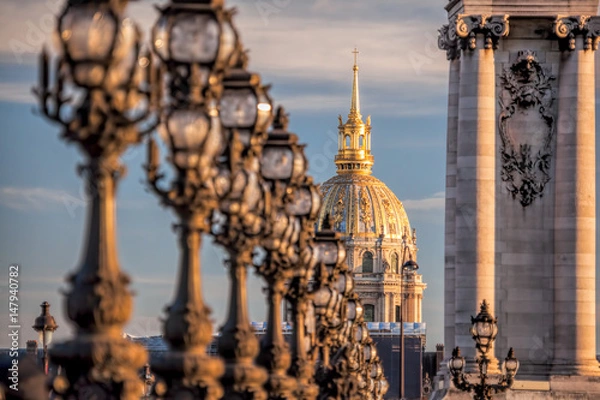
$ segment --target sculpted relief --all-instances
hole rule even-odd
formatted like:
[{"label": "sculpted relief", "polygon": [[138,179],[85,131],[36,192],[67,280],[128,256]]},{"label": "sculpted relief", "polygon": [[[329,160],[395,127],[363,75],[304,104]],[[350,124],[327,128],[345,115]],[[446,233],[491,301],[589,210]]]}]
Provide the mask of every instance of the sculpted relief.
[{"label": "sculpted relief", "polygon": [[549,182],[552,156],[552,142],[555,134],[556,124],[552,108],[554,100],[554,95],[551,82],[555,79],[540,64],[534,51],[522,49],[514,63],[501,74],[500,79],[502,87],[499,98],[500,114],[498,119],[501,142],[500,152],[502,157],[501,178],[514,199],[519,201],[523,207],[529,206],[538,198],[543,196],[545,186]]}]

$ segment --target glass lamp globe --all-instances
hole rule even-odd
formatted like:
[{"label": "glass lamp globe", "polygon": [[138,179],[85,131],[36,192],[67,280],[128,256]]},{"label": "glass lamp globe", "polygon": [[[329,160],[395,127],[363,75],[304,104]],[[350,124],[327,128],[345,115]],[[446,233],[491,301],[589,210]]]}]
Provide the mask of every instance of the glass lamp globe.
[{"label": "glass lamp globe", "polygon": [[[354,281],[351,276],[349,272],[345,272],[341,274],[340,274],[335,282],[335,286],[338,291],[343,294],[346,294],[351,292],[354,286]],[[361,310],[362,312],[362,307]]]},{"label": "glass lamp globe", "polygon": [[39,337],[39,342],[42,346],[46,346],[50,344],[52,340],[53,333],[58,327],[53,316],[49,312],[50,304],[46,301],[41,304],[42,311],[40,315],[35,320],[35,324],[31,327],[38,333]]},{"label": "glass lamp globe", "polygon": [[457,347],[453,350],[452,357],[448,364],[448,366],[453,376],[462,373],[463,370],[465,365],[465,359],[461,356],[460,349],[461,348]]},{"label": "glass lamp globe", "polygon": [[261,171],[266,180],[278,180],[287,181],[291,183],[300,183],[301,179],[304,178],[307,168],[307,162],[304,154],[303,147],[298,144],[298,139],[296,135],[288,132],[279,133],[271,132],[268,136],[267,140],[264,145],[261,161]]},{"label": "glass lamp globe", "polygon": [[185,65],[199,65],[202,72],[202,86],[207,85],[210,73],[219,73],[229,66],[234,54],[234,50],[238,44],[238,35],[232,23],[233,12],[222,8],[222,2],[209,0],[201,0],[182,4],[175,2],[160,10],[161,15],[152,30],[152,45],[155,52],[163,62],[170,66]]},{"label": "glass lamp globe", "polygon": [[304,216],[308,218],[314,218],[317,216],[321,203],[321,198],[318,190],[315,185],[307,184],[298,187],[288,189],[291,195],[291,201],[286,204],[286,212],[296,216]]},{"label": "glass lamp globe", "polygon": [[329,306],[333,296],[334,295],[332,289],[328,287],[321,287],[313,296],[313,302],[316,314],[323,314],[322,310],[325,310]]},{"label": "glass lamp globe", "polygon": [[356,319],[356,308],[357,304],[355,300],[353,299],[347,301],[347,316],[348,320],[353,321]]},{"label": "glass lamp globe", "polygon": [[489,312],[489,306],[487,302],[483,300],[479,314],[475,318],[471,317],[472,326],[470,330],[473,338],[476,342],[477,347],[483,354],[487,353],[492,343],[495,339],[497,334],[497,320]]},{"label": "glass lamp globe", "polygon": [[182,170],[193,169],[198,167],[203,147],[209,134],[219,134],[211,131],[211,121],[204,111],[200,109],[174,109],[167,117],[165,127],[172,154],[172,161],[177,168]]},{"label": "glass lamp globe", "polygon": [[237,131],[243,143],[247,146],[251,145],[252,140],[257,134],[264,137],[272,119],[272,102],[267,92],[269,87],[262,86],[258,75],[247,72],[244,66],[240,65],[226,74],[222,82],[222,92],[220,96],[220,115],[222,124],[225,129]]},{"label": "glass lamp globe", "polygon": [[507,375],[506,376],[510,377],[514,377],[519,369],[520,363],[515,357],[513,348],[511,347],[509,350],[508,354],[503,364],[503,373]]},{"label": "glass lamp globe", "polygon": [[69,4],[58,22],[58,34],[62,48],[72,72],[74,83],[79,86],[87,88],[98,88],[109,82],[109,86],[113,88],[123,85],[129,81],[137,63],[140,35],[139,30],[130,18],[123,18],[118,10],[108,2],[99,3],[82,1]]}]

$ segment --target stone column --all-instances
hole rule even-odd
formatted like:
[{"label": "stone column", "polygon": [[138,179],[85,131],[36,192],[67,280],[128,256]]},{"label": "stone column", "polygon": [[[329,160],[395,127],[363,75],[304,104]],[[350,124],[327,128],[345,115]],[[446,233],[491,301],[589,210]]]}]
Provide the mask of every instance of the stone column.
[{"label": "stone column", "polygon": [[[469,363],[467,368],[474,369],[475,346],[469,331],[471,324],[470,318],[477,314],[480,304],[484,299],[488,301],[493,312],[495,301],[495,176],[496,104],[494,51],[500,37],[507,35],[509,28],[508,15],[496,16],[466,15],[457,17],[456,28],[462,50],[460,67],[456,191],[456,217],[455,302],[455,345],[460,346]],[[497,361],[492,347],[488,355],[492,360],[489,368],[491,373],[497,369]]]},{"label": "stone column", "polygon": [[554,299],[554,350],[553,375],[600,375],[596,358],[595,273],[595,202],[595,88],[594,53],[597,35],[600,31],[600,18],[579,16],[558,19],[555,24],[555,32],[560,41],[561,55],[559,78],[559,113],[557,129],[555,212]]},{"label": "stone column", "polygon": [[448,25],[444,25],[439,31],[438,44],[439,48],[446,51],[446,56],[450,63],[449,76],[448,108],[447,123],[447,137],[445,203],[445,249],[444,272],[444,338],[446,353],[443,359],[449,359],[455,342],[455,269],[456,247],[455,235],[456,203],[456,170],[459,94],[460,68],[460,51],[457,44],[456,29],[456,23],[453,19]]}]

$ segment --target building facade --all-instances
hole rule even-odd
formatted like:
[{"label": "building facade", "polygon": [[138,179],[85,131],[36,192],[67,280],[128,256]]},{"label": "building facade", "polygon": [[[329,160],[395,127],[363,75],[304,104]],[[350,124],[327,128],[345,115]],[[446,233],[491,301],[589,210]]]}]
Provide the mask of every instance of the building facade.
[{"label": "building facade", "polygon": [[347,249],[347,262],[355,277],[355,290],[359,295],[365,310],[365,321],[397,322],[402,320],[406,322],[422,322],[421,306],[425,284],[417,270],[410,268],[401,273],[403,265],[410,260],[416,261],[418,253],[416,231],[411,229],[408,217],[402,203],[384,183],[372,175],[374,158],[371,152],[371,116],[364,121],[360,111],[359,85],[358,76],[359,69],[355,58],[350,112],[345,122],[340,114],[338,118],[338,152],[334,159],[338,174],[322,184],[323,204],[320,212],[317,229],[322,229],[323,224],[330,223],[334,230],[341,233]]},{"label": "building facade", "polygon": [[533,390],[522,398],[537,399],[552,393],[584,399],[600,398],[600,370],[596,357],[596,312],[595,279],[596,266],[595,123],[595,53],[600,32],[600,18],[596,16],[599,1],[450,0],[446,6],[449,22],[440,31],[439,43],[450,63],[448,111],[445,246],[445,347],[447,360],[454,346],[459,346],[469,360],[476,354],[469,330],[470,316],[476,314],[480,303],[487,299],[498,319],[499,335],[492,353],[502,359],[512,346],[521,363],[517,379],[534,384],[522,383],[521,390]]}]

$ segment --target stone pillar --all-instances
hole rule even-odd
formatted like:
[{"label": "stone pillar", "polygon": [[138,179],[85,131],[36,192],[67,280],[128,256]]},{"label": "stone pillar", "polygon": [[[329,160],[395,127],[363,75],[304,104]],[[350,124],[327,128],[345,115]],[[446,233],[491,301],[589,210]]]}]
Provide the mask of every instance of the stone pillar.
[{"label": "stone pillar", "polygon": [[595,87],[594,54],[596,36],[600,30],[600,17],[579,17],[559,18],[555,24],[555,32],[560,41],[561,55],[559,78],[559,114],[557,128],[555,216],[554,295],[554,350],[553,375],[600,375],[596,358],[595,273],[595,226],[596,222],[595,207]]},{"label": "stone pillar", "polygon": [[[495,301],[495,175],[496,106],[494,50],[500,37],[507,35],[509,29],[508,16],[460,15],[456,22],[456,30],[462,52],[460,70],[458,120],[457,151],[455,242],[456,249],[455,270],[455,346],[460,346],[469,363],[470,370],[474,368],[475,346],[469,331],[471,324],[470,317],[477,314],[481,301],[488,300],[493,314]],[[491,373],[498,368],[493,347],[487,355],[492,359],[490,366]]]},{"label": "stone pillar", "polygon": [[438,44],[439,48],[446,51],[447,58],[450,62],[449,77],[448,109],[447,124],[447,137],[445,203],[445,248],[444,271],[444,339],[446,352],[445,359],[449,359],[455,342],[455,269],[456,247],[455,235],[456,203],[456,168],[459,96],[460,66],[460,52],[457,45],[456,25],[454,21],[439,30]]}]

